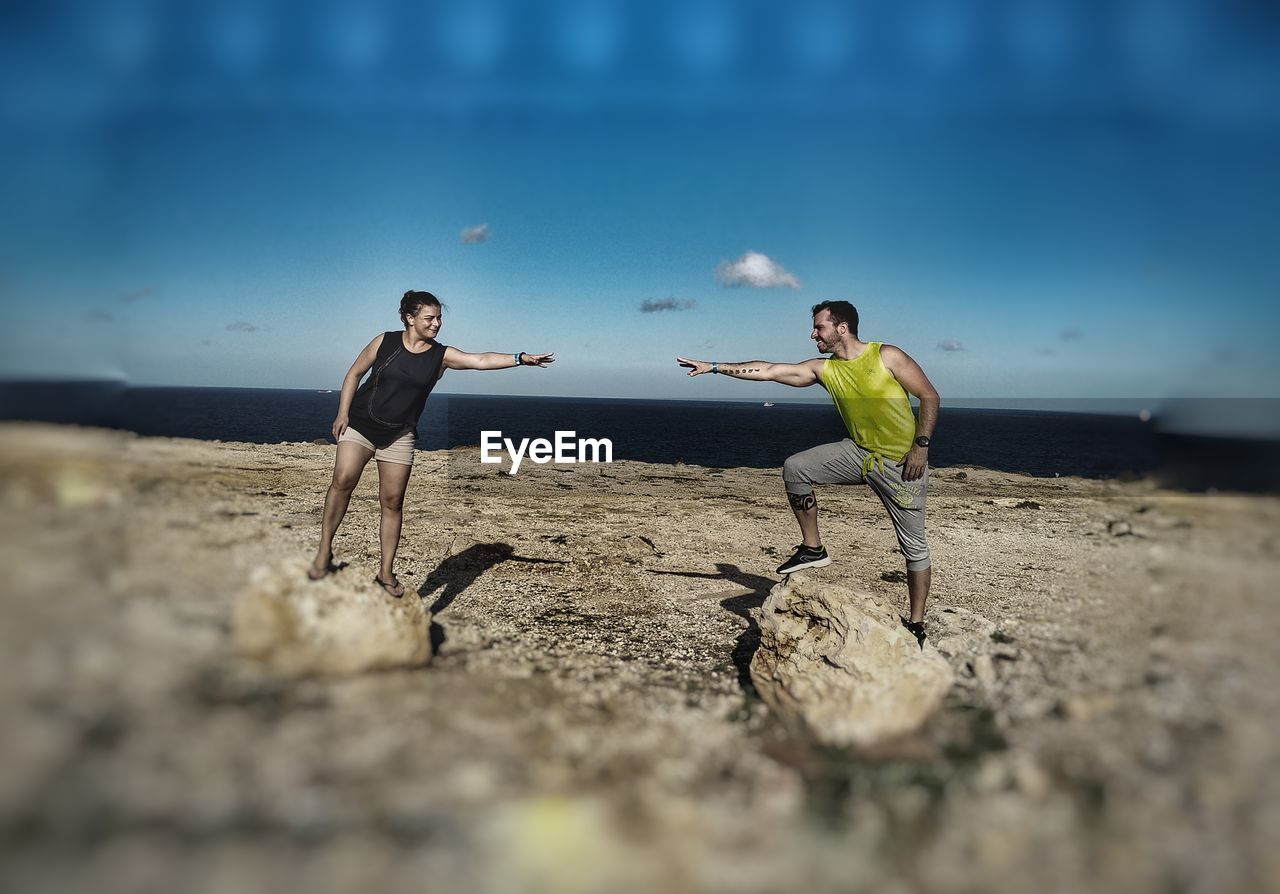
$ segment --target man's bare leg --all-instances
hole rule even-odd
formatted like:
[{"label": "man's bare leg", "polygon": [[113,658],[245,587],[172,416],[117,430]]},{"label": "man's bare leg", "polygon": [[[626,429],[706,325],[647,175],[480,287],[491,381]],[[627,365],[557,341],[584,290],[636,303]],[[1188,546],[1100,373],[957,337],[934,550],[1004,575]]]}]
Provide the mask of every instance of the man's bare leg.
[{"label": "man's bare leg", "polygon": [[788,499],[802,534],[802,540],[805,545],[816,549],[822,545],[818,524],[818,511],[814,494],[794,494],[787,492]]},{"label": "man's bare leg", "polygon": [[332,560],[332,542],[338,528],[346,514],[352,492],[359,481],[362,473],[373,452],[351,440],[338,443],[332,481],[326,495],[322,519],[321,537],[317,553],[308,573],[312,579],[319,579],[330,572]]},{"label": "man's bare leg", "polygon": [[923,621],[931,580],[931,566],[918,571],[907,570],[907,580],[909,593],[910,613],[910,619],[913,623]]},{"label": "man's bare leg", "polygon": [[404,589],[395,576],[393,568],[401,533],[403,513],[403,502],[412,466],[404,464],[380,461],[377,463],[379,478],[379,498],[381,510],[379,532],[381,551],[381,564],[379,577],[383,587],[394,596],[403,595]]}]

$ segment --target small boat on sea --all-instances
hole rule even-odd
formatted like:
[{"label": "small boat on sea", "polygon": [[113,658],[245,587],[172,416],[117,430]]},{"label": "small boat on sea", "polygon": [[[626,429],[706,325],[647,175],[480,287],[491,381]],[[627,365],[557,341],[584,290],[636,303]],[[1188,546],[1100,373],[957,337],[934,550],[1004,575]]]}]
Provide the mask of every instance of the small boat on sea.
[{"label": "small boat on sea", "polygon": [[773,407],[775,404],[772,402],[767,401],[763,403],[764,408],[765,407]]}]

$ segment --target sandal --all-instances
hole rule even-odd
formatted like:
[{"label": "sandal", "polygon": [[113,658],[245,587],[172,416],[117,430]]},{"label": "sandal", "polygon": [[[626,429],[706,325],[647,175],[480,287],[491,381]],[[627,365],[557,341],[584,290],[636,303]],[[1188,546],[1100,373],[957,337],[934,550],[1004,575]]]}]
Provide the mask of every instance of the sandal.
[{"label": "sandal", "polygon": [[912,622],[906,617],[900,616],[902,624],[917,640],[922,651],[927,636],[924,621]]},{"label": "sandal", "polygon": [[375,575],[372,581],[380,586],[390,595],[396,598],[401,598],[405,591],[402,583],[397,579],[392,582],[383,581],[379,575]]},{"label": "sandal", "polygon": [[314,582],[322,579],[330,574],[341,570],[347,566],[347,563],[334,563],[331,559],[324,571],[317,575],[313,566],[309,566],[307,570],[307,575],[308,579]]}]

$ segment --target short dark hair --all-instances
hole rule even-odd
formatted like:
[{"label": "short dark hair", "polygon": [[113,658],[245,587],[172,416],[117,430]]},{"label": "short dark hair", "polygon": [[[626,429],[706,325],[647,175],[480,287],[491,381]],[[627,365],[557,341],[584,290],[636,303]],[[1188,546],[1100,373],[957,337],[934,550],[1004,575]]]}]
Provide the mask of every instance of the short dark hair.
[{"label": "short dark hair", "polygon": [[829,312],[834,323],[838,324],[843,323],[848,325],[850,333],[856,338],[858,337],[859,314],[856,308],[850,302],[842,300],[829,300],[818,303],[812,307],[811,315],[815,316],[819,312],[825,309]]},{"label": "short dark hair", "polygon": [[424,306],[428,305],[442,308],[442,304],[435,295],[427,291],[417,291],[411,290],[405,292],[400,303],[400,318],[403,325],[407,325],[406,317],[414,316]]}]

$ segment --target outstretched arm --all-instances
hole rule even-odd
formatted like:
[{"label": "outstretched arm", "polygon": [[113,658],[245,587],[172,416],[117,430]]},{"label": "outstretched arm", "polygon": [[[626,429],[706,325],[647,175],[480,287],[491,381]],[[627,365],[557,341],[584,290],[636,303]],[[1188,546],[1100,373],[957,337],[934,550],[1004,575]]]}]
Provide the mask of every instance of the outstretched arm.
[{"label": "outstretched arm", "polygon": [[554,361],[554,353],[530,353],[526,352],[506,353],[489,352],[473,353],[464,352],[450,345],[446,350],[443,361],[443,366],[448,369],[460,370],[464,369],[489,370],[513,368],[517,366],[530,366],[545,367]]},{"label": "outstretched arm", "polygon": [[[905,352],[895,346],[885,344],[881,350],[881,358],[885,366],[906,391],[918,399],[920,406],[917,427],[917,435],[932,439],[940,406],[940,396],[920,366]],[[922,476],[927,462],[928,448],[913,444],[904,459],[903,480],[915,480]]]},{"label": "outstretched arm", "polygon": [[688,376],[694,376],[711,373],[752,381],[772,381],[796,387],[806,387],[820,382],[819,374],[822,359],[810,359],[797,364],[775,363],[760,361],[724,363],[677,358],[678,365],[689,369]]}]

